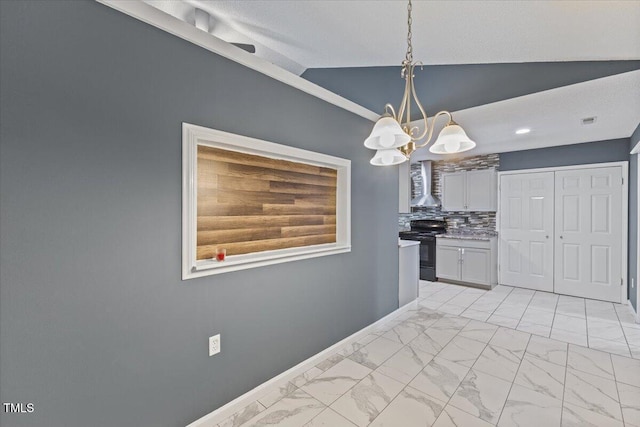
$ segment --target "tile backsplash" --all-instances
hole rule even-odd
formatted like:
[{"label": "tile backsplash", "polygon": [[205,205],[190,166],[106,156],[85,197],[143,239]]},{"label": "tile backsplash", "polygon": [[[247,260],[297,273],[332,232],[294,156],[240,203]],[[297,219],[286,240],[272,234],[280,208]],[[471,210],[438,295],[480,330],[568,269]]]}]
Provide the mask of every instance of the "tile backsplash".
[{"label": "tile backsplash", "polygon": [[[496,232],[496,212],[444,212],[439,208],[411,207],[411,214],[399,214],[399,230],[406,230],[410,229],[410,221],[416,219],[443,219],[447,221],[448,229],[456,228],[476,232]],[[491,168],[499,169],[499,154],[490,154],[459,159],[432,161],[432,191],[435,196],[441,199],[442,195],[441,182],[442,173],[450,172],[486,169]],[[412,198],[422,193],[422,178],[420,172],[420,163],[411,164]]]}]

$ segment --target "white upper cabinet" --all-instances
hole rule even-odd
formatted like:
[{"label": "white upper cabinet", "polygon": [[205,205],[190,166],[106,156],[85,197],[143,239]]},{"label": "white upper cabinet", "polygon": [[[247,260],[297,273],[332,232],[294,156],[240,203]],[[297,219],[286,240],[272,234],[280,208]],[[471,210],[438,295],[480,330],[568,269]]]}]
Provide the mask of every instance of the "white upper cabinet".
[{"label": "white upper cabinet", "polygon": [[454,173],[444,173],[442,176],[442,211],[462,211],[466,210],[465,172],[458,172]]},{"label": "white upper cabinet", "polygon": [[483,169],[485,170],[463,171],[443,174],[441,182],[442,188],[442,211],[496,211],[497,207],[497,175],[495,169]]},{"label": "white upper cabinet", "polygon": [[485,169],[485,170],[466,171],[466,188],[467,210],[474,211],[497,211],[497,175],[494,169]]}]

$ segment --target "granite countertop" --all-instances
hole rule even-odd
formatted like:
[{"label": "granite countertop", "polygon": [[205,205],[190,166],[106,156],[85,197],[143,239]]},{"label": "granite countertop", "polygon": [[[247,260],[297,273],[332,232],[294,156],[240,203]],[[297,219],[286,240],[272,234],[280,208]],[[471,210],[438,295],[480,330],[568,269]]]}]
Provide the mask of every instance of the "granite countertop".
[{"label": "granite countertop", "polygon": [[455,232],[448,232],[444,234],[437,235],[437,237],[442,238],[455,239],[468,240],[489,241],[493,238],[497,237],[497,232],[469,232],[457,231]]}]

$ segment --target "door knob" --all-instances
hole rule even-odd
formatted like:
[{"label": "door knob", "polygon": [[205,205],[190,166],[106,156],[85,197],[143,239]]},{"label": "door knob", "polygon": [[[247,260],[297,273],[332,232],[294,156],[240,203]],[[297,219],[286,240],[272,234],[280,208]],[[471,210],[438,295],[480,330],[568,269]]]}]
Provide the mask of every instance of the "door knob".
[{"label": "door knob", "polygon": [[559,236],[561,240],[562,238],[563,240],[563,236]]},{"label": "door knob", "polygon": [[548,239],[549,239],[549,235],[546,235],[545,238]]}]

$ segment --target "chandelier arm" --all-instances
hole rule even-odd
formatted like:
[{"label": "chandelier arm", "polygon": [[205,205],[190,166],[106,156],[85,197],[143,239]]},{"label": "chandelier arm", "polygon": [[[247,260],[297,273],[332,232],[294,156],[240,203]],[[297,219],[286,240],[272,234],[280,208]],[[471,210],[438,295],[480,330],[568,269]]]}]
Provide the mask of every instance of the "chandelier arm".
[{"label": "chandelier arm", "polygon": [[393,118],[397,120],[397,117],[396,112],[392,104],[388,103],[384,106],[385,113],[389,113],[388,109],[392,111],[390,113]]},{"label": "chandelier arm", "polygon": [[[419,136],[415,137],[415,140],[420,140],[426,136],[429,131],[429,138],[425,144],[430,140],[432,133],[430,130],[433,126],[429,127],[428,124],[428,118],[426,113],[416,93],[415,89],[415,85],[412,84],[411,87],[412,94],[420,112],[421,112],[424,122],[424,127],[423,131]],[[409,122],[411,119],[409,116],[408,118]],[[412,70],[413,72],[413,65]],[[435,116],[434,119],[435,121]]]},{"label": "chandelier arm", "polygon": [[396,118],[400,125],[402,125],[403,118],[405,114],[406,107],[408,102],[410,102],[409,95],[410,95],[409,84],[409,79],[408,75],[405,75],[406,82],[405,83],[405,89],[401,103],[398,111],[398,115],[397,118]]},{"label": "chandelier arm", "polygon": [[[429,128],[428,132],[428,136],[424,143],[417,145],[416,144],[416,149],[419,148],[425,147],[430,142],[433,135],[433,131],[435,127],[435,123],[439,116],[445,115],[449,117],[449,120],[451,123],[452,119],[452,114],[447,111],[444,110],[439,112],[433,117],[432,124]],[[426,123],[426,118],[425,121]]]}]

